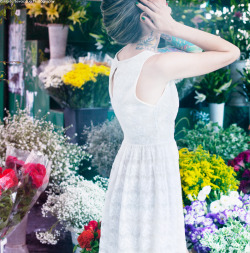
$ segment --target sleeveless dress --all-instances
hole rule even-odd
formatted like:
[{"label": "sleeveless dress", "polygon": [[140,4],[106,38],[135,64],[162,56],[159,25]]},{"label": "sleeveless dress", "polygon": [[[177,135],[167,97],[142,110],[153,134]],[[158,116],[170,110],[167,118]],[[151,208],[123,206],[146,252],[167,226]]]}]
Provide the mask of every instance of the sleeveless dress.
[{"label": "sleeveless dress", "polygon": [[[113,109],[123,131],[124,138],[113,164],[110,174],[108,188],[106,193],[105,202],[102,215],[101,234],[99,245],[99,253],[186,253],[186,247],[181,185],[179,170],[179,155],[177,146],[174,138],[175,122],[179,106],[179,98],[174,79],[170,81],[156,104],[152,105],[144,102],[136,96],[136,87],[143,65],[148,58],[157,53],[147,50],[143,51],[131,58],[119,61],[116,55],[112,61],[109,82],[109,93]],[[111,80],[114,73],[112,97],[111,91]]]}]

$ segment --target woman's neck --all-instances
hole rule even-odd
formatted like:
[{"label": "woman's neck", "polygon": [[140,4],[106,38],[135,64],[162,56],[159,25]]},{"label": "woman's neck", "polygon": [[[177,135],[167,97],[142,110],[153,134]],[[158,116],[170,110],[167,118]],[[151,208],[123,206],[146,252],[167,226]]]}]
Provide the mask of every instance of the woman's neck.
[{"label": "woman's neck", "polygon": [[160,35],[159,33],[155,33],[152,31],[151,33],[141,38],[139,42],[133,44],[133,46],[135,49],[136,50],[145,50],[145,49],[156,52],[157,50],[160,39]]}]

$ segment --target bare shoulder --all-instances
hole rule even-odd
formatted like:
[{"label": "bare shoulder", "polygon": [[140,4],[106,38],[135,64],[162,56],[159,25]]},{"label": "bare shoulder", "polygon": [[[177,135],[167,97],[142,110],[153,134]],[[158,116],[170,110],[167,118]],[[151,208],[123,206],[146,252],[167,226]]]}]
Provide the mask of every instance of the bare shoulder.
[{"label": "bare shoulder", "polygon": [[236,60],[239,56],[238,52],[226,52],[208,51],[203,52],[192,53],[180,52],[173,52],[159,53],[154,55],[149,59],[146,67],[149,74],[153,75],[157,75],[166,80],[179,79],[197,76],[209,73],[226,66],[230,64]]}]

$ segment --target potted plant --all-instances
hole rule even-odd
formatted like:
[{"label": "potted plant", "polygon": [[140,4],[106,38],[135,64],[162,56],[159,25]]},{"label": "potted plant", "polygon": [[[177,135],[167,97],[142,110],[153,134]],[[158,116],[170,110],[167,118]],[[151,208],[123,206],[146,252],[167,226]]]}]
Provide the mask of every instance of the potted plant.
[{"label": "potted plant", "polygon": [[74,126],[66,130],[66,134],[71,137],[76,133],[77,135],[73,141],[78,144],[82,144],[85,142],[84,138],[80,138],[84,126],[90,126],[92,121],[94,125],[101,123],[108,118],[107,116],[110,105],[109,91],[108,90],[110,67],[104,62],[87,62],[83,63],[81,62],[77,63],[73,58],[68,58],[70,59],[63,64],[58,66],[53,66],[47,65],[39,75],[42,88],[46,90],[50,96],[52,96],[64,109],[64,117],[65,127],[72,125]]},{"label": "potted plant", "polygon": [[223,128],[224,112],[225,102],[227,101],[229,93],[237,84],[237,83],[232,84],[231,71],[230,69],[225,67],[217,70],[213,72],[207,74],[198,82],[194,86],[197,96],[194,97],[198,100],[196,103],[205,101],[209,104],[210,118],[211,121],[216,122]]},{"label": "potted plant", "polygon": [[67,1],[69,0],[55,0],[51,3],[47,2],[41,3],[41,0],[37,0],[32,3],[26,2],[25,5],[28,10],[28,15],[35,18],[39,24],[44,24],[48,27],[49,33],[50,57],[52,59],[57,59],[65,57],[66,46],[68,33],[68,27],[73,31],[74,29],[73,24],[74,26],[77,22],[81,28],[80,24],[87,20],[86,16],[85,5],[79,0]]},{"label": "potted plant", "polygon": [[[237,82],[241,83],[241,77],[237,70],[243,71],[243,68],[246,68],[248,63],[247,62],[250,56],[250,46],[249,48],[250,40],[248,22],[245,21],[250,19],[249,3],[242,3],[235,6],[226,12],[225,12],[220,16],[224,19],[216,21],[215,25],[219,32],[219,36],[239,47],[241,54],[238,60],[229,65],[231,72],[232,81],[233,83]],[[231,94],[228,104],[234,106],[245,106],[246,104],[243,96],[242,95],[242,88],[239,84]]]}]

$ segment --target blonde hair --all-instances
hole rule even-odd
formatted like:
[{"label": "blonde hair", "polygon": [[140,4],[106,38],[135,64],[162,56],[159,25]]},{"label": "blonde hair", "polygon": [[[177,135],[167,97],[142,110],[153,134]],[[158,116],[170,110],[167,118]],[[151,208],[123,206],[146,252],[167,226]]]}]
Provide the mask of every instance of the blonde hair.
[{"label": "blonde hair", "polygon": [[143,32],[140,20],[140,15],[143,11],[135,5],[136,1],[134,0],[102,0],[101,6],[101,10],[103,18],[104,26],[109,36],[113,39],[118,43],[124,45],[131,43],[135,43],[139,41],[143,34]]}]

